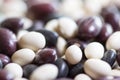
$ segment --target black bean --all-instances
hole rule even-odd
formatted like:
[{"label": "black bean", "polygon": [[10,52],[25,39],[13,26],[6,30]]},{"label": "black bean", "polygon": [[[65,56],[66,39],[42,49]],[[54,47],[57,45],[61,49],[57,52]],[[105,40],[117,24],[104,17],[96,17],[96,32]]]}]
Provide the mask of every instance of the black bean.
[{"label": "black bean", "polygon": [[71,67],[71,69],[70,69],[68,77],[74,78],[77,74],[82,73],[84,73],[84,71],[83,67],[84,61],[82,61],[77,64]]},{"label": "black bean", "polygon": [[115,50],[111,49],[111,50],[106,51],[102,59],[103,60],[110,64],[112,67],[115,62],[116,60],[116,55],[117,55]]},{"label": "black bean", "polygon": [[0,52],[6,54],[10,56],[16,51],[16,42],[17,42],[15,34],[11,31],[7,29],[3,28],[0,28]]},{"label": "black bean", "polygon": [[58,58],[55,62],[54,64],[58,67],[59,71],[58,78],[65,77],[68,75],[69,69],[68,65],[66,63],[62,58]]},{"label": "black bean", "polygon": [[40,65],[40,64],[49,63],[53,63],[55,60],[57,56],[56,51],[55,49],[47,48],[44,49],[38,52],[33,62],[34,63]]},{"label": "black bean", "polygon": [[46,42],[46,46],[53,47],[55,47],[57,42],[58,36],[59,35],[55,32],[50,31],[45,29],[40,29],[42,30],[38,30],[36,31],[41,33],[45,36]]},{"label": "black bean", "polygon": [[37,68],[37,66],[33,64],[27,64],[29,65],[25,65],[23,68],[23,76],[27,78],[29,78],[29,77],[33,71]]},{"label": "black bean", "polygon": [[9,18],[5,20],[1,23],[1,27],[7,28],[14,32],[15,34],[18,33],[19,30],[22,29],[24,24],[22,19],[18,18]]}]

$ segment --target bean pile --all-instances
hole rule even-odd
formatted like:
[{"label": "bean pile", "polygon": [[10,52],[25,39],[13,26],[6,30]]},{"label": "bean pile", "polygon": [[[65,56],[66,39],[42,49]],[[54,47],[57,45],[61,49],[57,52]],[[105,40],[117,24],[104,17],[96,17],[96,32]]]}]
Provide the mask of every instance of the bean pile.
[{"label": "bean pile", "polygon": [[60,0],[0,0],[0,80],[120,80],[120,1],[118,0]]}]

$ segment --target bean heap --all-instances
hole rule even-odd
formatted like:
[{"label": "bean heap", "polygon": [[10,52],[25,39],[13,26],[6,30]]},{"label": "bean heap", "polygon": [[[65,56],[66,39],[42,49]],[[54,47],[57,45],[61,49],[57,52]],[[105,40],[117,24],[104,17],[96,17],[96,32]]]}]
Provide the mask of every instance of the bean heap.
[{"label": "bean heap", "polygon": [[118,0],[87,0],[0,0],[0,80],[120,80],[120,1]]}]

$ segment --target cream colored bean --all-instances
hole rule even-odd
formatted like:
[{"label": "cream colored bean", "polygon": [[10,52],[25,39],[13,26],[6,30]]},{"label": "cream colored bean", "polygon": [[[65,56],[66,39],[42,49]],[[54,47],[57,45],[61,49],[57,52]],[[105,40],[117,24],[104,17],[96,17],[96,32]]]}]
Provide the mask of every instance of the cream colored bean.
[{"label": "cream colored bean", "polygon": [[120,49],[120,45],[117,44],[120,44],[120,37],[119,39],[120,35],[120,31],[117,31],[113,33],[108,39],[106,43],[106,47],[108,50],[113,49],[117,50]]},{"label": "cream colored bean", "polygon": [[11,60],[12,58],[12,62],[16,63],[22,66],[23,66],[32,62],[35,56],[35,53],[30,49],[24,48],[26,49],[21,49],[17,51],[13,54]]},{"label": "cream colored bean", "polygon": [[13,80],[27,80],[29,79],[23,78],[16,78]]},{"label": "cream colored bean", "polygon": [[88,75],[84,74],[79,74],[73,79],[76,80],[92,80]]},{"label": "cream colored bean", "polygon": [[38,32],[29,32],[25,34],[20,38],[19,43],[20,47],[23,48],[28,48],[33,50],[36,51],[39,49],[44,48],[46,43],[45,37],[40,33]]},{"label": "cream colored bean", "polygon": [[3,68],[15,76],[14,77],[14,78],[18,77],[22,77],[23,73],[22,67],[19,65],[15,63],[10,63],[8,64]]},{"label": "cream colored bean", "polygon": [[59,54],[57,55],[62,56],[64,55],[67,43],[65,39],[61,37],[59,37],[57,41],[57,45],[56,43],[57,49],[59,53]]},{"label": "cream colored bean", "polygon": [[113,69],[111,72],[112,77],[113,76],[117,76],[120,77],[120,70],[117,69]]},{"label": "cream colored bean", "polygon": [[109,76],[111,72],[111,68],[109,64],[106,62],[99,59],[89,59],[84,63],[84,67],[85,73],[92,77],[94,79],[96,79],[103,76]]},{"label": "cream colored bean", "polygon": [[81,61],[82,57],[82,52],[80,48],[76,45],[71,45],[70,48],[69,46],[65,52],[65,56],[67,61],[71,64],[76,64]]},{"label": "cream colored bean", "polygon": [[96,58],[101,59],[103,57],[104,53],[104,48],[102,44],[98,42],[91,42],[93,43],[89,43],[86,47],[84,51],[85,55],[88,59],[91,58]]},{"label": "cream colored bean", "polygon": [[77,32],[78,28],[77,24],[75,23],[76,22],[71,19],[66,17],[63,17],[58,20],[59,22],[59,28],[58,26],[60,33],[61,33],[63,37],[67,38],[71,38],[75,36]]},{"label": "cream colored bean", "polygon": [[19,41],[22,36],[27,33],[29,32],[26,30],[20,30],[17,34],[17,40]]},{"label": "cream colored bean", "polygon": [[58,27],[58,20],[56,19],[52,19],[54,20],[51,20],[48,22],[47,23],[45,26],[45,29],[52,31],[57,31]]},{"label": "cream colored bean", "polygon": [[30,80],[52,80],[56,79],[56,78],[58,74],[58,69],[55,65],[51,64],[45,64],[39,67],[34,71],[33,72],[30,77]]}]

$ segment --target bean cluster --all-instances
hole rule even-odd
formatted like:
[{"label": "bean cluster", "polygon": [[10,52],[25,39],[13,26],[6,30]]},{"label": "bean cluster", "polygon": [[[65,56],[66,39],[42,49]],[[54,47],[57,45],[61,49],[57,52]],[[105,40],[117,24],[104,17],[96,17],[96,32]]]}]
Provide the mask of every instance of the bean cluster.
[{"label": "bean cluster", "polygon": [[0,0],[0,80],[120,80],[120,0],[93,0],[93,2],[90,0]]}]

